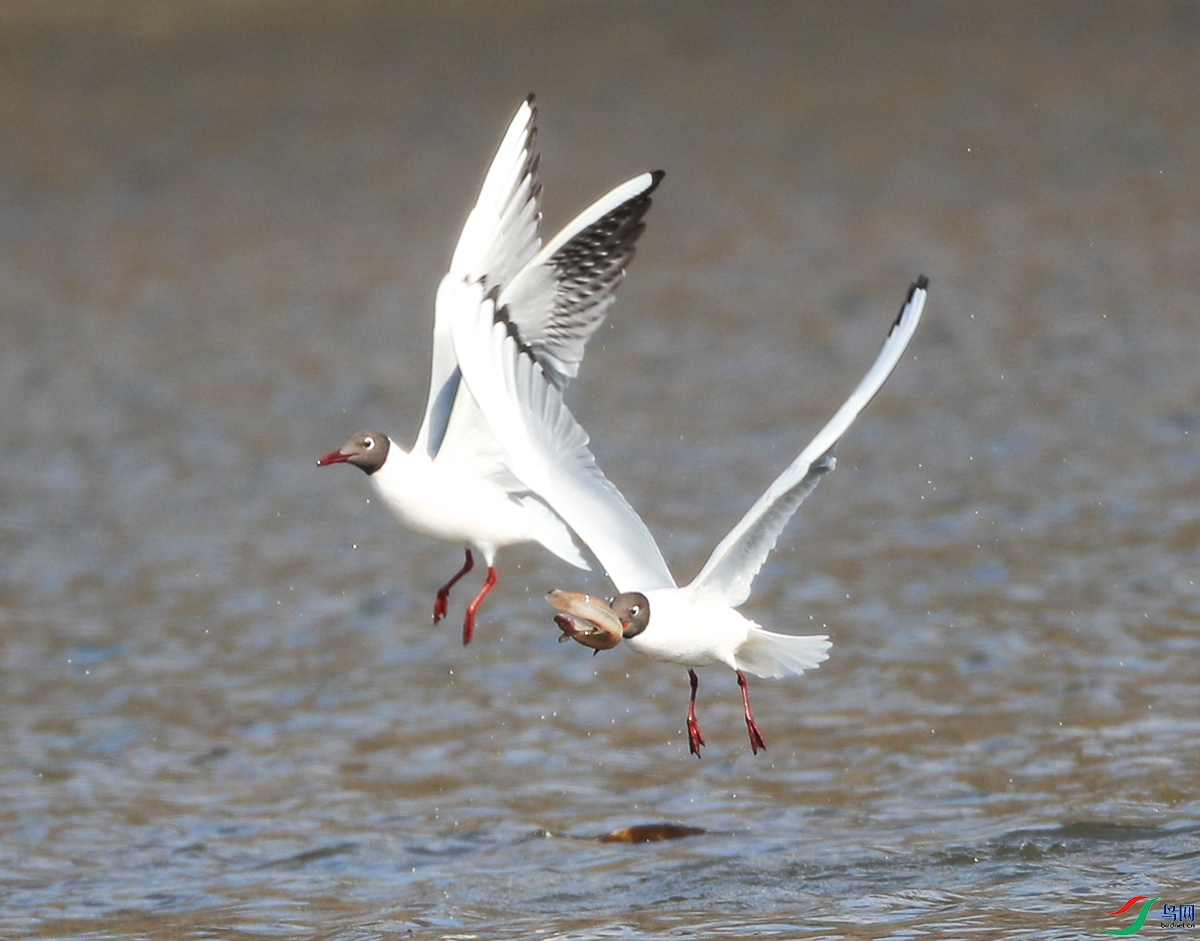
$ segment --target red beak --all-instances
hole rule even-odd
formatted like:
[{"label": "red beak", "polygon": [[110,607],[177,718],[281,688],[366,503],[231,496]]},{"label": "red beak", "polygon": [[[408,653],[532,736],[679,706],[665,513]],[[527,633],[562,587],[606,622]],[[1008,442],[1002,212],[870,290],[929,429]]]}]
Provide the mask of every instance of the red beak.
[{"label": "red beak", "polygon": [[317,466],[323,467],[338,463],[348,462],[350,456],[340,451],[333,451],[323,456],[317,460]]}]

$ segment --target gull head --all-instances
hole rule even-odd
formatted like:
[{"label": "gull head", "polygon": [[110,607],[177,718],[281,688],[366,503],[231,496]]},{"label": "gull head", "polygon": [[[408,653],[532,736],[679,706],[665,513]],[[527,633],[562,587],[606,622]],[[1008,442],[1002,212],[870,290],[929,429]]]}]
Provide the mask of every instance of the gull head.
[{"label": "gull head", "polygon": [[339,450],[333,451],[321,457],[316,462],[318,466],[327,466],[339,463],[347,463],[359,468],[369,475],[378,471],[387,458],[390,442],[387,436],[373,431],[363,431],[356,434],[346,441]]},{"label": "gull head", "polygon": [[621,623],[623,638],[628,639],[633,638],[645,630],[649,623],[650,617],[650,609],[649,602],[645,595],[639,592],[628,592],[617,595],[609,604],[614,614]]},{"label": "gull head", "polygon": [[548,602],[561,612],[554,619],[562,633],[560,641],[574,640],[597,651],[610,649],[618,644],[622,638],[631,638],[641,633],[649,622],[649,603],[644,595],[638,592],[622,593],[610,602],[584,593],[556,590],[547,593]]}]

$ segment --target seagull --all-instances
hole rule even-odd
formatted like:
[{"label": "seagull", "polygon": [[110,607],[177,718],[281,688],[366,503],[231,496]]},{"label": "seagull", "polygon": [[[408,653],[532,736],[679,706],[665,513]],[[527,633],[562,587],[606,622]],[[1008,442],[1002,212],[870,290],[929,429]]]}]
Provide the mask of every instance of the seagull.
[{"label": "seagull", "polygon": [[746,674],[769,678],[802,673],[826,660],[831,645],[827,636],[796,636],[767,631],[735,610],[749,598],[751,585],[790,518],[824,475],[836,467],[832,449],[896,367],[920,321],[929,282],[923,275],[913,283],[876,359],[844,404],[721,541],[691,584],[678,587],[645,523],[600,469],[587,446],[589,439],[536,359],[526,354],[486,303],[454,326],[453,339],[464,379],[506,452],[512,472],[564,519],[600,562],[618,592],[610,602],[577,592],[551,591],[549,601],[562,612],[555,619],[564,636],[601,651],[624,640],[639,654],[688,667],[691,695],[686,725],[690,752],[698,757],[706,741],[696,717],[697,667],[722,663],[736,672],[753,754],[767,746],[751,710]]},{"label": "seagull", "polygon": [[411,451],[406,451],[381,431],[361,431],[316,461],[319,467],[345,463],[362,469],[395,516],[409,528],[444,540],[465,544],[465,561],[459,571],[437,591],[433,612],[434,624],[447,616],[450,589],[474,567],[474,551],[483,556],[488,578],[465,612],[462,636],[464,645],[472,639],[478,608],[498,580],[494,560],[499,547],[534,541],[577,568],[590,568],[561,518],[509,470],[501,445],[490,432],[473,397],[463,385],[451,338],[452,325],[482,307],[536,366],[542,379],[560,393],[577,374],[586,343],[603,321],[634,252],[653,193],[664,175],[661,171],[643,173],[619,185],[579,214],[545,245],[541,245],[534,100],[530,94],[513,117],[465,224],[436,296],[430,385],[424,418]]}]

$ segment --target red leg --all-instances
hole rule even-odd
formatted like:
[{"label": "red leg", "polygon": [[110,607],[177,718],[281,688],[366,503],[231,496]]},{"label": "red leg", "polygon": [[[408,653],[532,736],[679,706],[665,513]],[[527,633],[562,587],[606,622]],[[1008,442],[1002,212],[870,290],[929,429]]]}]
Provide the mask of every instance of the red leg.
[{"label": "red leg", "polygon": [[475,615],[482,602],[497,582],[497,574],[494,566],[489,566],[487,579],[479,593],[468,607],[463,624],[463,645],[469,644],[473,636],[475,625]]},{"label": "red leg", "polygon": [[736,671],[739,686],[741,689],[744,706],[744,712],[753,754],[757,754],[759,750],[766,750],[765,741],[754,719],[749,701],[747,679],[741,670]]},{"label": "red leg", "polygon": [[438,590],[433,611],[433,619],[435,624],[447,615],[449,594],[453,586],[466,574],[473,568],[473,556],[471,551],[468,547],[465,551],[465,562],[461,569],[444,585]]},{"label": "red leg", "polygon": [[698,723],[695,712],[695,704],[698,687],[698,678],[694,670],[689,669],[689,673],[691,689],[691,694],[686,725],[689,739],[689,752],[700,758],[700,748],[705,745],[705,739]]}]

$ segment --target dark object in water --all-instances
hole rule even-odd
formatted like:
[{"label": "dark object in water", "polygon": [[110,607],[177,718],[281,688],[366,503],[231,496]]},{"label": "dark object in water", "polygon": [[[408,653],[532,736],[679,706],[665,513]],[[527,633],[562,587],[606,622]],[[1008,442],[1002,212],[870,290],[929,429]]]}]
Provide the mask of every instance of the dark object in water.
[{"label": "dark object in water", "polygon": [[685,838],[705,834],[705,829],[668,823],[655,823],[627,827],[596,837],[599,842],[642,843]]}]

